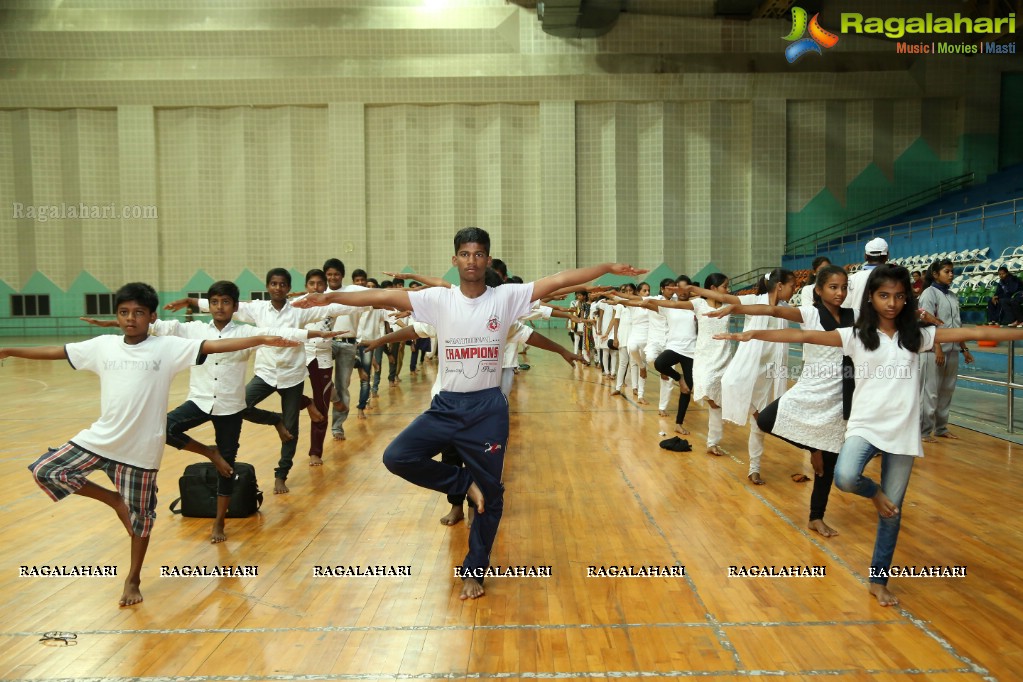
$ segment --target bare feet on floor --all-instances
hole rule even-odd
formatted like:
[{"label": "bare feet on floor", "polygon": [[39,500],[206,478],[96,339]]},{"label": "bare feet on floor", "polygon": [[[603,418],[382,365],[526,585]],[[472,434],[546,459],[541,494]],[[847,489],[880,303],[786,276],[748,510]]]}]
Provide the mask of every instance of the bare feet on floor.
[{"label": "bare feet on floor", "polygon": [[642,397],[638,397],[636,402],[641,405],[645,405],[650,404]]},{"label": "bare feet on floor", "polygon": [[284,494],[289,492],[289,489],[286,484],[286,480],[279,478],[275,478],[274,489],[274,494]]},{"label": "bare feet on floor", "polygon": [[707,447],[707,453],[716,456],[727,456],[728,452],[724,449],[717,445]]},{"label": "bare feet on floor", "polygon": [[899,513],[897,506],[879,489],[878,491],[871,499],[880,516],[886,518],[890,518]]},{"label": "bare feet on floor", "polygon": [[342,441],[346,440],[346,437],[344,432],[334,432],[333,435],[333,439],[336,441]]},{"label": "bare feet on floor", "polygon": [[441,517],[440,522],[443,525],[448,526],[452,526],[457,524],[465,518],[461,504],[457,506],[452,505],[451,510],[445,516]]},{"label": "bare feet on floor", "polygon": [[886,585],[871,583],[869,586],[869,591],[877,600],[881,606],[893,606],[899,604],[899,600],[893,593],[888,590]]},{"label": "bare feet on floor", "polygon": [[310,455],[309,466],[314,467],[322,466],[323,464],[322,456],[318,455]]},{"label": "bare feet on floor", "polygon": [[227,539],[225,534],[224,521],[222,520],[215,520],[211,532],[211,544],[217,544],[223,542]]},{"label": "bare feet on floor", "polygon": [[937,440],[934,436],[929,435],[922,437],[922,442],[932,443],[937,442]]},{"label": "bare feet on floor", "polygon": [[124,588],[119,603],[120,606],[130,606],[143,602],[143,597],[140,591],[140,581],[136,580],[126,579],[124,584]]},{"label": "bare feet on floor", "polygon": [[470,485],[466,495],[469,500],[475,508],[476,512],[480,514],[484,513],[484,498],[482,492],[474,481]]},{"label": "bare feet on floor", "polygon": [[221,455],[218,448],[214,446],[208,448],[207,456],[215,466],[220,476],[227,478],[233,477],[233,468]]},{"label": "bare feet on floor", "polygon": [[288,430],[284,425],[283,422],[279,422],[275,427],[282,442],[286,442],[294,439],[294,437]]},{"label": "bare feet on floor", "polygon": [[939,434],[938,437],[948,439],[958,440],[960,438],[959,437],[950,432],[944,432],[946,433]]},{"label": "bare feet on floor", "polygon": [[460,600],[472,599],[476,599],[484,595],[485,591],[481,583],[473,578],[465,578],[463,581],[463,585],[460,596]]},{"label": "bare feet on floor", "polygon": [[616,389],[617,390],[613,390],[610,394],[612,396],[619,396],[621,395],[621,391]]},{"label": "bare feet on floor", "polygon": [[808,528],[818,533],[824,537],[831,537],[839,535],[838,531],[830,527],[821,519],[810,520],[808,524]]},{"label": "bare feet on floor", "polygon": [[665,410],[660,410],[659,408],[658,412],[658,416],[663,417],[667,417],[668,415],[667,411]]},{"label": "bare feet on floor", "polygon": [[763,480],[758,472],[753,472],[748,474],[748,478],[753,484],[758,485],[763,485],[767,482]]},{"label": "bare feet on floor", "polygon": [[365,409],[359,409],[357,413],[358,419],[363,420],[367,418],[365,413]]},{"label": "bare feet on floor", "polygon": [[690,435],[690,432],[680,424],[676,424],[674,428],[674,432],[683,435]]},{"label": "bare feet on floor", "polygon": [[319,423],[324,421],[325,417],[318,409],[314,403],[310,401],[306,408],[310,418],[314,422]]}]

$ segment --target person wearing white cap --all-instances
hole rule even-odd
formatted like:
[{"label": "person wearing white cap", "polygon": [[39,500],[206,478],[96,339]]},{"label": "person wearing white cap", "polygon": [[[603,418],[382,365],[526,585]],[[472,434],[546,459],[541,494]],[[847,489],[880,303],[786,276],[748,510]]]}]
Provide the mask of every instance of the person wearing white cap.
[{"label": "person wearing white cap", "polygon": [[872,270],[878,266],[887,262],[888,258],[888,244],[883,238],[873,238],[865,244],[865,263],[860,270],[850,275],[848,281],[848,295],[842,307],[860,310],[867,280]]}]

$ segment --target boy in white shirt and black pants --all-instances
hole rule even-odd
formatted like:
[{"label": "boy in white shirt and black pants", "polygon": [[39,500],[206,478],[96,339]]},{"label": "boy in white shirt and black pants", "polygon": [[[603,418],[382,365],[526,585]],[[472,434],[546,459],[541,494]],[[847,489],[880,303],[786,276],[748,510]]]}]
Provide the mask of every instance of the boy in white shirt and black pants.
[{"label": "boy in white shirt and black pants", "polygon": [[[378,305],[412,311],[417,320],[436,326],[442,385],[429,410],[413,421],[386,449],[382,460],[390,471],[413,483],[448,495],[467,495],[478,511],[470,532],[468,553],[458,573],[463,580],[461,599],[477,598],[483,595],[483,578],[503,511],[502,473],[509,426],[508,403],[500,389],[501,351],[513,322],[530,311],[532,302],[564,287],[583,283],[607,273],[631,276],[643,272],[622,264],[608,264],[564,272],[526,284],[506,284],[497,288],[486,287],[484,277],[490,262],[490,237],[484,230],[472,227],[458,231],[454,240],[455,253],[451,262],[459,271],[460,285],[451,289],[433,288],[409,292],[398,290],[312,295],[297,304],[303,307],[337,301],[359,306]],[[439,452],[454,443],[466,466],[465,470],[432,459]]]},{"label": "boy in white shirt and black pants", "polygon": [[[56,450],[50,450],[29,466],[37,483],[54,502],[76,493],[111,506],[131,538],[131,563],[119,604],[125,606],[141,603],[141,571],[156,515],[156,479],[164,449],[166,417],[170,386],[177,372],[204,362],[208,354],[237,351],[263,344],[287,346],[299,344],[276,337],[264,336],[201,341],[172,337],[150,337],[149,326],[157,320],[158,296],[149,284],[129,283],[115,293],[115,311],[123,336],[107,335],[63,346],[0,349],[0,359],[11,357],[41,360],[67,360],[74,369],[90,370],[100,377],[101,413],[98,420]],[[115,485],[117,490],[104,488],[85,478],[95,470],[103,470]]]}]

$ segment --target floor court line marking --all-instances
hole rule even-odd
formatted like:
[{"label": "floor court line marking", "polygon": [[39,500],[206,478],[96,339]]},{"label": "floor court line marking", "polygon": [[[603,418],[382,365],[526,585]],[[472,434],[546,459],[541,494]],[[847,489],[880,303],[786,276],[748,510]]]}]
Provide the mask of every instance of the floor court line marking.
[{"label": "floor court line marking", "polygon": [[[523,631],[527,630],[550,631],[585,629],[608,629],[615,630],[649,628],[710,628],[715,626],[708,622],[678,622],[674,623],[560,624],[517,624],[463,625],[351,626],[336,625],[297,627],[260,627],[188,628],[170,629],[148,628],[129,630],[120,629],[76,630],[79,635],[127,635],[131,636],[145,634],[246,634],[312,632],[417,632],[472,631],[476,630],[493,631],[498,630]],[[856,620],[850,621],[766,622],[718,622],[721,627],[846,627],[892,624],[889,620]],[[0,637],[15,637],[38,636],[37,632],[0,632]]]},{"label": "floor court line marking", "polygon": [[[925,621],[916,617],[901,604],[891,608],[925,634],[939,644],[944,651],[969,667],[970,671],[979,675],[990,682],[996,682],[996,678],[990,675],[989,671],[958,651],[944,638],[939,635],[926,625]],[[868,584],[867,580],[823,543],[813,536],[806,530],[790,519],[760,493],[745,484],[732,474],[734,478],[748,492],[755,497],[780,519],[797,530],[801,534],[864,585]]]},{"label": "floor court line marking", "polygon": [[[710,611],[699,593],[691,576],[685,574],[684,579],[692,592],[697,603],[703,610],[708,623],[713,627],[719,644],[724,650],[730,653],[737,669],[741,670],[745,668],[737,650],[728,637],[720,623]],[[618,470],[620,475],[633,495],[650,524],[662,538],[669,550],[672,557],[678,565],[684,566],[673,545],[648,508],[632,482],[623,469],[619,465]]]}]

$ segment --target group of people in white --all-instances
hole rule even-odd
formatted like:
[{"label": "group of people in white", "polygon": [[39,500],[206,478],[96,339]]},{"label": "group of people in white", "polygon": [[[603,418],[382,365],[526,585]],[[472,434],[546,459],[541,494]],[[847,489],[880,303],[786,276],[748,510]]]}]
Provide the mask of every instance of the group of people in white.
[{"label": "group of people in white", "polygon": [[[887,243],[874,239],[865,246],[866,266],[852,276],[821,258],[798,307],[787,304],[796,292],[796,276],[778,267],[761,277],[755,294],[732,295],[725,274],[711,273],[699,287],[684,276],[661,281],[655,297],[646,282],[599,288],[589,283],[605,274],[631,279],[647,271],[612,263],[570,270],[524,284],[492,269],[489,235],[478,228],[464,228],[454,238],[458,285],[428,275],[405,273],[427,286],[410,290],[396,277],[383,287],[357,269],[351,286],[343,287],[344,265],[334,259],[306,274],[305,295],[291,298],[291,273],[280,267],[267,272],[267,300],[239,301],[239,288],[227,280],[213,284],[205,298],[172,301],[170,311],[190,306],[211,314],[211,321],[158,321],[156,293],[147,285],[133,282],[116,292],[116,321],[92,323],[120,327],[122,337],[105,336],[68,346],[0,349],[0,357],[63,360],[101,375],[102,411],[100,420],[29,466],[37,483],[54,501],[75,493],[103,502],[114,510],[132,539],[132,561],[120,604],[140,603],[140,573],[156,508],[155,481],[164,443],[209,457],[222,477],[211,542],[225,540],[224,522],[242,420],[274,426],[282,442],[273,492],[285,493],[296,450],[300,411],[307,408],[312,423],[308,463],[321,466],[327,426],[338,441],[345,439],[343,425],[353,406],[348,386],[355,371],[361,380],[356,412],[361,418],[379,387],[384,352],[390,360],[389,383],[397,386],[404,343],[413,341],[411,372],[428,352],[438,359],[430,409],[410,424],[383,452],[383,463],[393,473],[417,485],[446,494],[452,507],[441,523],[459,524],[468,498],[469,549],[462,567],[462,599],[478,599],[503,508],[503,465],[509,426],[507,396],[518,365],[519,344],[526,343],[599,367],[614,396],[623,396],[627,378],[637,406],[644,405],[648,367],[659,377],[659,415],[666,416],[672,390],[680,390],[675,430],[682,435],[690,401],[702,401],[708,409],[706,452],[723,456],[724,421],[749,425],[749,482],[760,485],[765,432],[808,450],[814,474],[808,527],[828,538],[838,533],[823,521],[831,486],[871,499],[879,515],[869,589],[882,606],[898,603],[887,586],[909,475],[927,437],[955,438],[946,428],[951,345],[979,339],[1023,339],[1023,329],[963,328],[944,282],[952,280],[944,262],[931,267],[934,292],[916,299],[906,268],[887,265]],[[528,320],[567,317],[575,346],[570,350],[530,328]],[[169,379],[192,366],[188,400],[167,414]],[[803,343],[803,372],[791,389],[786,365],[789,343]],[[197,444],[186,431],[212,420],[217,444]],[[97,468],[107,473],[118,489],[109,491],[85,479]],[[279,415],[256,406],[274,391],[282,398]],[[875,454],[883,459],[879,483],[863,473]],[[728,332],[731,315],[745,315],[743,332]],[[254,377],[244,382],[249,354],[257,346]],[[551,303],[575,296],[570,307]],[[307,375],[313,397],[303,395]]]}]

